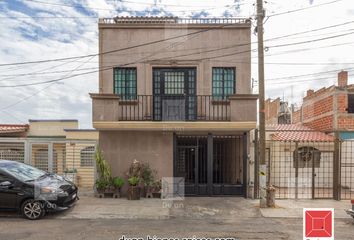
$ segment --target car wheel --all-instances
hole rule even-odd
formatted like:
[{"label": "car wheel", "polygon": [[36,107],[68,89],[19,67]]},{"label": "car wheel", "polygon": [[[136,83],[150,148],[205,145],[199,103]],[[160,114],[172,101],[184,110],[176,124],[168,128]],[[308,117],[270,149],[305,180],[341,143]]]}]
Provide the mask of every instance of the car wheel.
[{"label": "car wheel", "polygon": [[45,211],[41,203],[41,202],[33,200],[26,200],[22,205],[21,210],[24,217],[30,220],[37,220],[44,216],[45,215]]}]

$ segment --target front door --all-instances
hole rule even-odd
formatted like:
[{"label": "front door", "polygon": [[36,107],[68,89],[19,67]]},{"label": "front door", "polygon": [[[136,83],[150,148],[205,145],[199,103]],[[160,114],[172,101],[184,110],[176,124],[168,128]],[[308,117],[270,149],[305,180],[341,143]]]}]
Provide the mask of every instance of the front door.
[{"label": "front door", "polygon": [[245,195],[245,157],[243,153],[244,140],[243,136],[210,136],[175,136],[175,141],[174,174],[175,177],[181,177],[185,179],[185,195]]},{"label": "front door", "polygon": [[184,178],[185,182],[185,195],[207,195],[207,176],[208,172],[207,163],[207,139],[201,136],[199,139],[193,138],[180,139],[176,151],[174,170],[174,176]]},{"label": "front door", "polygon": [[153,68],[153,82],[154,104],[154,120],[169,121],[179,121],[194,120],[196,117],[196,78],[196,68]]}]

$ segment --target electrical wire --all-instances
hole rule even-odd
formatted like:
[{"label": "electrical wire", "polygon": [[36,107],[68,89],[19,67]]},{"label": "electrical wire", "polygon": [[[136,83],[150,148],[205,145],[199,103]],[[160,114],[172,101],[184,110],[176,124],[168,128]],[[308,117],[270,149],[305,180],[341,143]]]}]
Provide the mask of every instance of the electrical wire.
[{"label": "electrical wire", "polygon": [[331,4],[336,3],[344,0],[334,0],[336,1],[327,2],[315,5],[313,5],[306,7],[295,9],[287,11],[276,13],[269,15],[267,16],[269,17],[273,17],[282,15],[287,14],[288,14],[301,11],[322,6]]}]

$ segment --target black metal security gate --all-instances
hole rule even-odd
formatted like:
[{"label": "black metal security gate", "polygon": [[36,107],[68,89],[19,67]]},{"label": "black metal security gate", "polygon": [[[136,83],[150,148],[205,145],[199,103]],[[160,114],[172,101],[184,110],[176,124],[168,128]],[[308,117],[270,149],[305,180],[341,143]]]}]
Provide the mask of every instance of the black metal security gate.
[{"label": "black metal security gate", "polygon": [[196,120],[196,68],[153,68],[153,112],[154,120],[171,121],[175,121]]},{"label": "black metal security gate", "polygon": [[246,159],[244,154],[245,140],[246,136],[215,136],[210,135],[206,136],[175,136],[174,177],[183,177],[185,180],[185,195],[244,195],[245,191],[246,173],[245,168],[247,164],[245,164]]},{"label": "black metal security gate", "polygon": [[333,198],[334,154],[334,146],[333,142],[308,142],[286,141],[267,141],[268,149],[268,157],[271,169],[270,174],[270,183],[276,188],[275,197],[282,199],[286,198],[293,199],[329,199]]}]

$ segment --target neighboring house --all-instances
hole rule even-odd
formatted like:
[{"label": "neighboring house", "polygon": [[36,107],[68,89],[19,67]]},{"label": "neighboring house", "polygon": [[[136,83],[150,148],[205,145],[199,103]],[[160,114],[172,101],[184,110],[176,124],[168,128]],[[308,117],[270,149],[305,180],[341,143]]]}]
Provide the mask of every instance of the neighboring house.
[{"label": "neighboring house", "polygon": [[307,91],[307,95],[303,98],[303,103],[301,108],[293,113],[293,123],[301,123],[307,126],[320,131],[329,132],[329,133],[339,131],[341,138],[346,139],[354,138],[354,84],[348,85],[348,71],[341,71],[338,75],[338,86],[331,86],[327,88],[325,87],[315,91],[311,89]]},{"label": "neighboring house", "polygon": [[29,124],[18,125],[6,124],[0,124],[0,159],[5,159],[23,162],[30,164],[45,171],[52,172],[62,175],[66,175],[73,178],[72,180],[76,182],[81,188],[92,188],[94,184],[94,158],[95,146],[98,139],[98,132],[90,129],[78,129],[78,120],[73,120],[29,120]]},{"label": "neighboring house", "polygon": [[291,112],[292,114],[291,106],[289,106],[288,102],[280,100],[280,98],[278,98],[274,100],[268,99],[265,102],[265,118],[266,124],[291,124]]},{"label": "neighboring house", "polygon": [[[276,198],[333,198],[333,174],[334,168],[333,164],[334,158],[334,137],[318,131],[314,130],[302,125],[288,124],[275,124],[267,126],[267,135],[266,133],[267,142],[266,146],[267,152],[267,161],[270,162],[270,183],[276,187]],[[350,185],[354,187],[354,178]]]},{"label": "neighboring house", "polygon": [[91,95],[93,103],[93,127],[99,131],[99,145],[112,168],[113,174],[126,177],[126,172],[134,159],[143,162],[148,162],[152,168],[156,169],[159,177],[185,177],[185,194],[202,195],[246,195],[248,180],[249,131],[256,128],[257,114],[257,95],[252,95],[251,82],[251,22],[247,19],[193,19],[142,17],[119,17],[112,19],[99,19],[99,93]]}]

